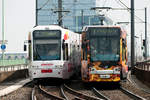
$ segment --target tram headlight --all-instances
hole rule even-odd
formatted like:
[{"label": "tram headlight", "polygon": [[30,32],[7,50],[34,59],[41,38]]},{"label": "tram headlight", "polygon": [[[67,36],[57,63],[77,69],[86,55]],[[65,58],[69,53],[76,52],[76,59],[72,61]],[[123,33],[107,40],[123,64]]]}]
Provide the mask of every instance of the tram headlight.
[{"label": "tram headlight", "polygon": [[91,68],[91,71],[95,71],[95,68]]},{"label": "tram headlight", "polygon": [[32,68],[38,68],[38,66],[32,66]]},{"label": "tram headlight", "polygon": [[120,74],[120,70],[121,71],[119,67],[115,67],[117,68],[114,68],[114,74]]},{"label": "tram headlight", "polygon": [[90,68],[90,74],[95,74],[97,71],[95,68]]},{"label": "tram headlight", "polygon": [[61,65],[57,65],[54,67],[58,68],[62,68],[64,66]]},{"label": "tram headlight", "polygon": [[97,70],[94,68],[89,68],[89,71],[94,72]]}]

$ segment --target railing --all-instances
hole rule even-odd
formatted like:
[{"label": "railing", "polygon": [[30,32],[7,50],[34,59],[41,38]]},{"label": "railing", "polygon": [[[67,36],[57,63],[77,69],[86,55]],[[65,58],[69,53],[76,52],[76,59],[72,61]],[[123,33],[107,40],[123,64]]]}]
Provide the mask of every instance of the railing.
[{"label": "railing", "polygon": [[27,60],[25,59],[17,59],[15,60],[0,60],[0,72],[14,71],[18,70],[27,69],[28,69]]},{"label": "railing", "polygon": [[26,64],[20,64],[18,65],[14,65],[4,66],[0,66],[0,72],[4,72],[13,71],[25,69],[28,69],[29,66]]},{"label": "railing", "polygon": [[0,60],[0,67],[3,66],[18,65],[21,64],[26,64],[26,59],[18,59],[14,60]]},{"label": "railing", "polygon": [[149,71],[150,71],[150,61],[146,61],[142,62],[138,62],[136,63],[136,67],[142,70]]}]

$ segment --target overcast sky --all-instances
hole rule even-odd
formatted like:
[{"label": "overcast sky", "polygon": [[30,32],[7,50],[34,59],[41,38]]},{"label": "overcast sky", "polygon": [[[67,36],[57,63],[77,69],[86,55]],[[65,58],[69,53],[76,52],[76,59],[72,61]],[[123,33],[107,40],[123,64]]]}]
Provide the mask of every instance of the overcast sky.
[{"label": "overcast sky", "polygon": [[[8,44],[6,45],[7,47],[6,52],[23,52],[24,39],[25,40],[27,40],[28,34],[30,30],[35,24],[35,0],[4,0],[5,2],[5,40],[8,40]],[[0,40],[2,39],[2,24],[0,24]],[[2,13],[2,9],[1,7],[0,9],[0,23],[2,22],[1,13]],[[0,1],[0,8],[1,6],[2,4],[1,0]]]},{"label": "overcast sky", "polygon": [[[30,30],[35,24],[35,0],[4,0],[5,2],[5,40],[9,40],[8,41],[6,52],[23,52],[23,48],[24,40],[27,40],[28,34]],[[127,12],[123,11],[111,11],[110,15],[111,14],[113,18],[113,19],[118,20],[125,19],[128,21],[130,21],[130,14],[126,11]],[[98,5],[101,6],[111,6],[116,8],[118,7],[122,7],[120,3],[119,5],[119,0],[96,0],[100,2]],[[150,0],[134,0],[135,2],[135,9],[143,9],[144,7],[148,7],[148,15],[149,17],[150,7]],[[2,0],[0,0],[0,41],[2,38],[2,28],[1,24],[2,20],[1,16],[2,10]],[[137,10],[136,13],[137,16],[144,20],[144,10]],[[129,7],[130,7],[130,0],[120,0],[123,2]],[[137,30],[143,32],[144,32],[144,29],[142,27],[138,27],[142,29]],[[150,27],[150,18],[148,17],[148,24]],[[143,25],[141,24],[144,28],[144,23]],[[138,21],[140,20],[135,20]],[[1,49],[0,51],[1,53]]]}]

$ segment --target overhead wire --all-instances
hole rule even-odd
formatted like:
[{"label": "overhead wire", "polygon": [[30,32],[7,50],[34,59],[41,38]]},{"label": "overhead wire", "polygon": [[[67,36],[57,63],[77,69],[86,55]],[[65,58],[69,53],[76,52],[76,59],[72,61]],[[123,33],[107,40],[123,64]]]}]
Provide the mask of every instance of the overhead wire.
[{"label": "overhead wire", "polygon": [[[120,0],[117,0],[125,7],[126,7],[128,12],[131,12],[130,8],[124,3]],[[144,21],[139,17],[136,15],[134,16],[139,19],[142,23],[145,23],[145,21]]]},{"label": "overhead wire", "polygon": [[44,3],[39,9],[40,11],[43,7],[44,9],[44,5],[45,7],[49,2],[51,0],[46,0],[48,1]]},{"label": "overhead wire", "polygon": [[120,0],[118,0],[120,3],[128,9],[130,10],[130,8],[124,3]]},{"label": "overhead wire", "polygon": [[[122,2],[121,0],[115,0],[119,5],[123,7],[123,6],[126,7],[128,12],[131,12],[130,9],[126,4]],[[43,9],[49,3],[50,0],[48,0],[38,10],[40,10]],[[145,21],[144,21],[141,18],[136,15],[134,16],[139,19],[142,23],[145,23]],[[107,0],[104,1],[103,6],[105,6]],[[71,6],[71,9],[73,6]],[[56,8],[56,5],[55,5]],[[121,2],[119,3],[119,2]],[[120,3],[122,3],[120,4]],[[51,10],[53,10],[51,9]],[[149,1],[150,1],[150,0]],[[150,3],[149,4],[150,4]],[[53,5],[54,6],[54,5]],[[148,24],[149,24],[149,23]]]}]

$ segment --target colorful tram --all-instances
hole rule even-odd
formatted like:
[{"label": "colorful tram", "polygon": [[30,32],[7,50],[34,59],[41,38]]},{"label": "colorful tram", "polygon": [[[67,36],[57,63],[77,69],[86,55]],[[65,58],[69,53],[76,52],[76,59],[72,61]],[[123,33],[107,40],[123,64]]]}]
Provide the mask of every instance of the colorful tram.
[{"label": "colorful tram", "polygon": [[47,26],[35,26],[29,35],[29,44],[28,48],[29,54],[29,75],[32,80],[35,79],[52,78],[65,79],[69,79],[72,75],[78,71],[78,66],[82,65],[81,64],[81,57],[80,38],[81,40],[80,35],[69,30],[56,25],[51,25]]},{"label": "colorful tram", "polygon": [[116,26],[102,26],[97,25],[92,26],[85,26],[82,32],[82,38],[81,57],[81,76],[83,81],[86,82],[119,82],[121,81],[119,80],[126,79],[128,71],[127,60],[127,48],[126,31],[121,28],[122,27]]}]

